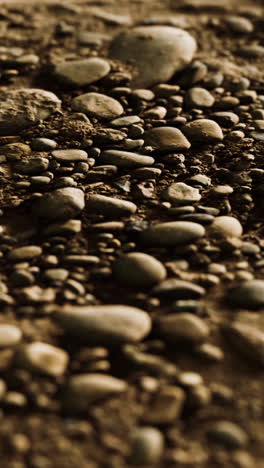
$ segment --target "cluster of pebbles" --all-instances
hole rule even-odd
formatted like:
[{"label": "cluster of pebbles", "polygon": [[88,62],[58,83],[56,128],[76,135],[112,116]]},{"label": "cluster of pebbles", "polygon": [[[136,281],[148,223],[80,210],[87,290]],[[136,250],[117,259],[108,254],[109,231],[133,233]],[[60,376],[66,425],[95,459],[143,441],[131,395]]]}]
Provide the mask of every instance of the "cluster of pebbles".
[{"label": "cluster of pebbles", "polygon": [[[70,24],[59,22],[55,34],[58,41],[78,33],[78,42],[88,50],[75,59],[60,59],[44,67],[40,51],[3,50],[0,59],[3,70],[0,113],[0,300],[1,312],[0,335],[0,398],[5,465],[11,468],[123,468],[132,466],[216,468],[221,466],[239,468],[261,468],[261,424],[263,417],[264,322],[261,313],[264,306],[264,268],[262,227],[264,165],[263,160],[264,124],[264,99],[261,84],[237,72],[235,77],[212,69],[203,60],[196,58],[199,48],[193,35],[185,30],[153,20],[143,25],[128,27],[128,17],[102,12],[100,8],[92,13],[106,23],[127,26],[111,40],[107,52],[100,51],[105,39],[104,33],[75,31]],[[242,16],[211,19],[215,31],[231,30],[238,38],[254,34],[254,21]],[[263,46],[242,45],[238,53],[246,60],[263,57]],[[18,79],[33,75],[32,86],[23,86]],[[79,13],[69,6],[68,14]]]}]

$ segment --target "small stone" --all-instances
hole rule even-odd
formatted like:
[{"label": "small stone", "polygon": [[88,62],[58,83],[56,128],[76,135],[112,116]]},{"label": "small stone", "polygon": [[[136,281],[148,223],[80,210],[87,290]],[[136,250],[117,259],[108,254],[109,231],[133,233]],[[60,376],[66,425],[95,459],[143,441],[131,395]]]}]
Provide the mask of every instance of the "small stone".
[{"label": "small stone", "polygon": [[63,150],[56,150],[51,153],[54,158],[58,161],[66,162],[68,161],[72,162],[87,161],[88,157],[88,156],[87,152],[82,150],[76,149],[67,149]]},{"label": "small stone", "polygon": [[241,284],[233,288],[231,288],[228,294],[228,298],[234,305],[242,307],[251,309],[255,309],[260,308],[264,306],[264,281],[255,279],[253,280],[244,282]]},{"label": "small stone", "polygon": [[226,337],[242,356],[250,360],[259,366],[264,367],[264,332],[261,330],[245,323],[234,322],[230,325],[225,325],[223,329],[224,333]]},{"label": "small stone", "polygon": [[190,143],[179,129],[172,127],[159,127],[148,130],[143,136],[145,145],[152,147],[155,151],[170,152],[188,150],[191,145]]},{"label": "small stone", "polygon": [[140,122],[141,120],[139,116],[135,115],[132,115],[128,116],[120,117],[111,121],[111,125],[115,127],[128,127],[132,125],[134,125]]},{"label": "small stone", "polygon": [[121,104],[117,100],[113,98],[99,93],[91,92],[89,93],[83,94],[73,99],[72,104],[73,110],[87,114],[89,116],[95,117],[99,119],[106,120],[111,120],[123,114],[124,110]]},{"label": "small stone", "polygon": [[191,143],[212,144],[220,142],[224,137],[221,128],[217,123],[212,120],[206,119],[198,119],[200,120],[195,120],[189,123],[182,128],[182,130],[185,135],[191,142]]},{"label": "small stone", "polygon": [[29,260],[38,257],[42,254],[42,248],[38,246],[32,245],[34,246],[29,246],[19,247],[14,249],[10,251],[8,255],[8,259],[15,262],[19,262],[25,260]]},{"label": "small stone", "polygon": [[224,111],[220,112],[217,112],[210,114],[210,118],[216,121],[221,127],[226,128],[230,128],[238,124],[239,120],[239,119],[238,115],[232,112]]},{"label": "small stone", "polygon": [[105,60],[101,58],[95,57],[65,62],[62,62],[56,65],[54,71],[55,78],[57,78],[61,83],[69,85],[76,88],[86,86],[90,84],[94,83],[106,76],[110,71],[110,67],[109,63]]},{"label": "small stone", "polygon": [[248,34],[254,31],[254,27],[252,23],[249,19],[239,16],[235,16],[229,15],[223,19],[224,22],[227,26],[233,33],[242,34]]},{"label": "small stone", "polygon": [[165,26],[140,26],[123,32],[114,39],[110,47],[110,57],[117,59],[123,62],[133,64],[139,73],[132,81],[132,86],[136,88],[144,87],[148,88],[158,83],[164,83],[170,80],[175,73],[183,69],[192,60],[196,47],[196,43],[192,36],[187,32],[177,28]]},{"label": "small stone", "polygon": [[84,192],[80,189],[69,187],[58,189],[44,195],[40,198],[34,201],[32,205],[32,211],[35,216],[40,219],[44,218],[50,221],[54,221],[58,219],[65,219],[74,218],[79,212],[83,210],[85,205],[84,198]]},{"label": "small stone", "polygon": [[128,463],[134,466],[151,465],[151,466],[155,465],[159,463],[164,450],[164,439],[163,435],[160,430],[153,427],[139,427],[134,429],[131,436],[131,453],[129,457]]},{"label": "small stone", "polygon": [[31,148],[35,151],[49,151],[53,150],[57,147],[57,143],[54,140],[46,138],[37,138],[31,141]]},{"label": "small stone", "polygon": [[32,285],[34,286],[24,287],[26,288],[17,289],[15,292],[17,299],[21,304],[31,304],[46,303],[50,303],[54,302],[56,297],[56,293],[55,289],[51,288],[46,288],[44,289],[37,285]]},{"label": "small stone", "polygon": [[240,56],[248,58],[253,58],[257,59],[258,58],[262,58],[264,55],[264,47],[260,45],[254,44],[252,45],[246,45],[239,48],[237,52]]},{"label": "small stone", "polygon": [[39,174],[45,171],[49,168],[49,161],[47,158],[39,157],[35,157],[37,158],[33,158],[26,160],[24,160],[20,161],[14,165],[14,170],[18,173],[20,174],[31,175]]},{"label": "small stone", "polygon": [[187,299],[195,299],[199,298],[205,294],[204,288],[193,283],[175,278],[170,278],[163,281],[152,289],[152,294],[161,298],[174,300]]},{"label": "small stone", "polygon": [[89,344],[93,343],[101,345],[119,345],[123,343],[130,343],[140,341],[150,332],[151,326],[151,320],[147,313],[139,309],[133,307],[122,305],[75,306],[67,305],[58,309],[55,316],[59,323],[67,333]]},{"label": "small stone", "polygon": [[159,223],[151,226],[145,230],[142,231],[140,238],[143,243],[149,245],[163,246],[165,247],[189,244],[195,241],[204,236],[205,232],[204,227],[199,224],[191,222],[183,221],[172,221],[174,222]]},{"label": "small stone", "polygon": [[236,218],[229,216],[219,216],[215,218],[213,222],[208,229],[210,236],[217,238],[230,238],[237,237],[237,238],[241,237],[242,233],[243,233],[243,229],[240,223]]},{"label": "small stone", "polygon": [[53,268],[45,270],[43,278],[44,279],[52,282],[56,281],[63,282],[67,279],[69,275],[69,271],[62,268]]},{"label": "small stone", "polygon": [[185,393],[182,388],[175,386],[167,385],[162,388],[155,394],[151,400],[150,405],[145,410],[142,417],[144,423],[150,424],[161,425],[174,424],[182,414],[183,407],[185,400]]},{"label": "small stone", "polygon": [[28,127],[34,125],[47,118],[54,113],[60,110],[61,106],[61,101],[54,93],[40,89],[22,88],[20,89],[14,89],[2,90],[0,94],[1,105],[0,116],[0,135],[13,135]]},{"label": "small stone", "polygon": [[228,449],[236,449],[247,446],[248,441],[248,437],[244,430],[237,425],[231,422],[227,421],[218,421],[211,424],[207,431],[208,438],[213,442],[217,443],[223,446]]},{"label": "small stone", "polygon": [[195,108],[207,108],[212,107],[215,101],[215,100],[211,93],[205,89],[199,87],[195,87],[188,90],[185,96],[185,102],[188,107]]},{"label": "small stone", "polygon": [[44,374],[54,377],[62,376],[65,372],[66,368],[68,364],[69,357],[67,353],[62,349],[43,342],[33,342],[33,343],[25,345],[18,351],[17,357],[17,361],[19,365],[33,372]]},{"label": "small stone", "polygon": [[65,387],[63,394],[63,406],[65,410],[71,413],[81,413],[86,411],[94,404],[112,396],[119,395],[127,390],[127,386],[126,382],[106,374],[88,373],[90,374],[78,374],[70,377]]},{"label": "small stone", "polygon": [[178,182],[171,185],[162,192],[163,199],[170,201],[174,205],[185,205],[191,204],[197,202],[201,199],[201,194],[200,196],[199,190],[182,182]]},{"label": "small stone", "polygon": [[87,200],[86,207],[88,213],[92,213],[101,214],[105,216],[112,217],[116,217],[129,216],[137,211],[137,206],[133,203],[126,200],[119,199],[102,195],[90,195]]},{"label": "small stone", "polygon": [[162,263],[155,258],[147,254],[139,252],[133,252],[122,256],[118,259],[116,261],[113,266],[113,275],[118,281],[127,285],[128,286],[141,288],[150,287],[166,278],[166,270]]},{"label": "small stone", "polygon": [[0,349],[10,347],[17,345],[21,340],[22,338],[22,333],[20,329],[14,325],[4,324],[0,324]]},{"label": "small stone", "polygon": [[122,168],[134,168],[148,166],[152,165],[156,161],[152,157],[130,152],[118,150],[104,150],[98,160],[99,163],[106,164],[115,165]]},{"label": "small stone", "polygon": [[208,337],[210,332],[208,327],[206,323],[200,318],[190,313],[179,313],[177,314],[173,314],[163,317],[159,321],[159,327],[160,335],[170,342],[176,344],[179,342],[187,342],[193,345],[196,345],[205,341]]}]

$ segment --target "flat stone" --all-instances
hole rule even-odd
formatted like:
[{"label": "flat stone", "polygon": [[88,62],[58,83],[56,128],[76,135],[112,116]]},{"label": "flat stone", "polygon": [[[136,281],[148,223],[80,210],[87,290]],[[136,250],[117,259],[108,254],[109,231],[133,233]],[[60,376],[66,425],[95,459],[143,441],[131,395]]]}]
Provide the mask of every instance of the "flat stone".
[{"label": "flat stone", "polygon": [[115,99],[106,95],[93,92],[83,94],[73,99],[72,103],[72,107],[74,111],[80,112],[99,119],[106,120],[111,120],[120,116],[124,111],[123,106]]},{"label": "flat stone", "polygon": [[159,320],[159,329],[160,335],[170,342],[176,344],[181,341],[186,342],[195,345],[205,341],[208,337],[210,331],[206,323],[200,318],[190,313],[181,313],[173,314],[163,317]]},{"label": "flat stone", "polygon": [[42,138],[36,138],[32,140],[31,144],[31,148],[35,151],[50,151],[56,148],[57,146],[57,142],[51,139],[40,137]]},{"label": "flat stone", "polygon": [[137,211],[137,206],[133,203],[126,200],[119,199],[102,195],[89,195],[86,204],[88,214],[91,213],[101,214],[108,217],[116,217],[129,216]]},{"label": "flat stone", "polygon": [[65,187],[67,188],[58,189],[44,195],[40,198],[34,201],[32,205],[32,212],[36,217],[41,219],[43,218],[50,221],[54,221],[58,219],[67,219],[74,218],[80,211],[84,209],[85,204],[84,197],[84,192],[80,189],[69,187]]},{"label": "flat stone", "polygon": [[197,202],[201,199],[201,196],[198,189],[188,185],[182,182],[173,183],[162,192],[163,199],[170,201],[174,205],[186,205],[191,204]]},{"label": "flat stone", "polygon": [[240,427],[238,425],[228,421],[217,421],[212,423],[207,430],[207,434],[209,439],[213,442],[217,443],[224,446],[225,448],[232,449],[238,449],[247,445],[248,441],[248,437],[245,431]]},{"label": "flat stone", "polygon": [[242,34],[248,34],[252,32],[253,32],[254,28],[253,23],[248,19],[241,16],[229,15],[225,17],[224,16],[223,22],[227,25],[228,29],[232,31],[233,33]]},{"label": "flat stone", "polygon": [[179,129],[172,127],[157,127],[151,129],[144,133],[143,137],[144,139],[145,145],[150,146],[158,151],[167,152],[181,151],[188,150],[191,145],[190,143]]},{"label": "flat stone", "polygon": [[264,281],[255,279],[253,280],[244,282],[237,286],[233,288],[231,288],[228,294],[228,298],[234,305],[239,306],[244,308],[255,309],[260,308],[264,306]]},{"label": "flat stone", "polygon": [[164,83],[170,80],[175,73],[183,69],[191,61],[196,50],[196,40],[187,32],[177,28],[165,26],[140,26],[123,32],[116,37],[111,44],[109,53],[111,58],[114,58],[126,63],[133,64],[138,72],[138,74],[132,81],[132,86],[136,88],[147,88],[159,83]]},{"label": "flat stone", "polygon": [[9,252],[8,257],[9,260],[16,262],[33,259],[40,256],[42,253],[42,248],[38,246],[32,245],[33,246],[29,246],[19,247],[14,249]]},{"label": "flat stone", "polygon": [[128,127],[132,125],[134,125],[140,122],[141,120],[139,116],[135,115],[132,115],[128,116],[120,117],[111,121],[111,125],[115,127]]},{"label": "flat stone", "polygon": [[23,88],[19,89],[15,89],[1,90],[0,95],[1,104],[0,115],[0,136],[13,135],[28,127],[36,124],[43,120],[47,119],[49,116],[61,109],[61,101],[54,93],[40,89]]},{"label": "flat stone", "polygon": [[79,34],[78,39],[78,43],[83,46],[100,46],[106,41],[108,41],[112,38],[106,34],[105,34],[98,32],[97,32],[84,31]]},{"label": "flat stone", "polygon": [[22,337],[22,333],[20,329],[16,326],[14,325],[4,324],[0,324],[0,349],[15,346],[21,341]]},{"label": "flat stone", "polygon": [[230,325],[226,324],[223,329],[225,336],[243,358],[246,358],[253,362],[258,366],[264,367],[264,332],[261,330],[245,323],[235,322]]},{"label": "flat stone", "polygon": [[237,237],[237,238],[241,237],[242,233],[243,233],[243,229],[240,223],[236,218],[229,216],[219,216],[215,218],[213,222],[208,229],[208,233],[213,237],[218,238],[228,238]]},{"label": "flat stone", "polygon": [[185,98],[185,102],[188,107],[195,108],[208,108],[212,107],[215,101],[215,100],[211,93],[207,90],[203,88],[199,87],[194,87],[189,89],[186,93]]},{"label": "flat stone", "polygon": [[58,377],[63,375],[65,371],[68,364],[69,358],[68,353],[63,350],[62,349],[46,343],[40,342],[33,342],[25,345],[18,351],[17,356],[17,363],[22,367],[26,368],[32,372],[37,373],[48,375],[54,377]]},{"label": "flat stone", "polygon": [[76,149],[65,149],[63,150],[56,150],[51,153],[54,158],[59,161],[66,162],[64,161],[76,162],[83,161],[87,161],[88,157],[88,156],[87,152],[82,150]]},{"label": "flat stone", "polygon": [[96,82],[106,76],[110,71],[110,67],[109,63],[105,60],[101,58],[96,57],[87,58],[78,60],[63,62],[56,65],[54,71],[55,78],[62,83],[69,85],[76,88],[89,85]]},{"label": "flat stone", "polygon": [[157,464],[160,460],[164,450],[164,438],[162,432],[156,428],[150,427],[144,426],[146,427],[138,427],[133,430],[131,438],[131,452],[129,458],[129,464],[133,466],[151,465],[152,466]]},{"label": "flat stone", "polygon": [[62,400],[63,402],[63,408],[70,413],[81,413],[86,411],[94,404],[107,398],[121,394],[127,390],[127,383],[124,381],[106,374],[89,373],[87,374],[78,374],[70,377],[64,389]]},{"label": "flat stone", "polygon": [[163,246],[165,247],[189,244],[195,241],[204,236],[205,232],[204,227],[199,224],[191,222],[183,221],[171,221],[173,222],[159,223],[151,226],[142,232],[140,238],[143,243],[149,245]]},{"label": "flat stone", "polygon": [[264,55],[264,47],[260,45],[254,44],[252,45],[246,45],[241,47],[237,50],[237,54],[243,57],[249,58],[253,58],[257,59],[263,57]]},{"label": "flat stone", "polygon": [[123,255],[117,259],[113,266],[113,272],[114,278],[118,281],[127,285],[127,286],[141,288],[150,287],[166,278],[166,270],[162,263],[152,256],[141,252],[133,252]]},{"label": "flat stone", "polygon": [[125,151],[117,150],[110,150],[112,149],[103,151],[98,160],[98,163],[114,165],[118,167],[131,168],[135,168],[153,165],[155,161],[152,157],[139,154]]},{"label": "flat stone", "polygon": [[191,282],[178,279],[179,278],[170,278],[163,281],[152,289],[152,293],[153,295],[161,298],[173,300],[186,299],[195,299],[199,298],[205,294],[206,290],[202,287]]},{"label": "flat stone", "polygon": [[239,120],[239,119],[238,115],[232,112],[224,111],[220,112],[217,112],[210,114],[210,118],[216,121],[221,127],[226,128],[230,128],[238,124]]},{"label": "flat stone", "polygon": [[133,307],[122,305],[109,305],[81,306],[65,305],[57,310],[55,317],[64,330],[70,335],[88,344],[111,345],[119,345],[123,343],[137,342],[142,340],[150,331],[151,327],[151,320],[148,314],[142,310]]},{"label": "flat stone", "polygon": [[217,123],[212,120],[206,119],[199,119],[191,122],[185,125],[182,130],[186,137],[193,143],[210,144],[217,143],[223,140],[224,136],[221,127]]},{"label": "flat stone", "polygon": [[26,160],[22,160],[15,164],[14,166],[14,170],[18,173],[20,174],[33,175],[39,174],[47,170],[49,166],[49,161],[47,158],[39,157],[35,157],[37,158],[33,158]]}]

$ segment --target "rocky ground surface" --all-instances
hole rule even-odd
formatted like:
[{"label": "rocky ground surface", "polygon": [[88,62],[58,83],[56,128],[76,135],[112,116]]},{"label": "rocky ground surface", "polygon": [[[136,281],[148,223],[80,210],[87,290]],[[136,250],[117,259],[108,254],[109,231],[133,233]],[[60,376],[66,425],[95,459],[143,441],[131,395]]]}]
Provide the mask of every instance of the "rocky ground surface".
[{"label": "rocky ground surface", "polygon": [[264,450],[263,418],[264,336],[264,240],[263,236],[264,182],[264,72],[263,5],[261,1],[159,0],[88,0],[79,2],[8,2],[0,4],[0,309],[0,437],[1,467],[10,468],[125,468],[133,467],[188,468],[263,468]]}]

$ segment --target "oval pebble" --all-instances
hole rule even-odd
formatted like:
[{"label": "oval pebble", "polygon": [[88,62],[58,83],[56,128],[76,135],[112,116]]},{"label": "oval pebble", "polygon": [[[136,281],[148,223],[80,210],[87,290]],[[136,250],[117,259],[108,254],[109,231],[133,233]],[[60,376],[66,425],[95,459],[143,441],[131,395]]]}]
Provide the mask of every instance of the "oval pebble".
[{"label": "oval pebble", "polygon": [[106,120],[111,120],[123,114],[124,110],[121,104],[115,99],[106,95],[93,92],[83,94],[74,98],[72,102],[72,109],[78,112],[82,112],[90,116],[95,117],[99,119]]},{"label": "oval pebble", "polygon": [[213,237],[218,238],[224,238],[241,237],[242,233],[243,233],[243,229],[240,223],[236,218],[229,216],[219,216],[215,218],[213,222],[208,229],[208,233]]},{"label": "oval pebble", "polygon": [[182,280],[175,278],[170,278],[163,281],[152,289],[152,294],[161,298],[177,300],[184,299],[197,299],[205,294],[204,288],[191,282]]},{"label": "oval pebble", "polygon": [[205,341],[209,335],[209,329],[206,323],[200,318],[190,313],[185,313],[171,314],[167,316],[163,317],[159,320],[159,327],[160,335],[170,342],[177,344],[177,342],[188,342],[191,344],[195,345]]},{"label": "oval pebble", "polygon": [[147,254],[140,252],[133,252],[122,256],[118,259],[116,261],[113,266],[113,275],[118,281],[132,287],[144,288],[145,287],[150,287],[166,278],[166,270],[162,263],[155,258]]},{"label": "oval pebble", "polygon": [[230,289],[228,293],[228,300],[235,305],[241,307],[245,308],[254,309],[260,308],[264,306],[264,281],[255,279],[250,281],[246,281],[239,285],[235,287]]},{"label": "oval pebble", "polygon": [[106,164],[115,165],[118,167],[131,168],[135,168],[148,166],[153,165],[155,161],[152,157],[139,154],[131,152],[118,150],[104,150],[98,160],[98,164]]},{"label": "oval pebble", "polygon": [[223,133],[221,128],[215,121],[207,119],[198,119],[200,120],[195,120],[185,125],[182,130],[185,135],[190,141],[191,143],[210,144],[217,143],[224,139]]},{"label": "oval pebble", "polygon": [[188,185],[182,182],[178,182],[172,184],[163,191],[162,194],[163,198],[169,201],[174,205],[185,205],[191,204],[197,202],[201,199],[201,196],[198,189]]},{"label": "oval pebble", "polygon": [[92,213],[101,214],[108,217],[117,217],[128,216],[136,212],[137,206],[133,203],[126,200],[119,199],[102,195],[90,195],[87,200],[86,207],[88,213]]},{"label": "oval pebble", "polygon": [[17,361],[19,365],[30,371],[56,377],[63,375],[65,371],[68,364],[69,358],[68,353],[62,349],[46,343],[40,342],[33,342],[25,345],[18,351],[17,356]]},{"label": "oval pebble", "polygon": [[16,345],[21,341],[22,337],[22,333],[20,329],[14,325],[4,324],[0,324],[0,348],[2,348],[11,347]]},{"label": "oval pebble", "polygon": [[180,130],[176,128],[172,127],[159,127],[148,130],[143,136],[145,144],[153,148],[158,151],[166,152],[181,151],[190,149],[191,144]]},{"label": "oval pebble", "polygon": [[204,236],[205,230],[203,226],[199,224],[191,222],[183,221],[171,221],[173,222],[159,223],[151,226],[142,232],[140,236],[141,241],[145,244],[149,245],[164,246],[174,246],[188,244],[193,242]]},{"label": "oval pebble", "polygon": [[58,189],[44,195],[40,198],[34,201],[32,205],[32,210],[33,214],[38,218],[44,218],[48,220],[54,221],[58,219],[67,219],[74,218],[80,211],[84,209],[85,204],[84,197],[84,192],[77,188],[67,187],[65,188]]},{"label": "oval pebble", "polygon": [[107,75],[110,71],[110,67],[109,63],[105,60],[101,58],[97,57],[92,57],[83,59],[64,62],[62,62],[56,65],[54,70],[54,74],[57,79],[64,84],[67,84],[73,87],[79,87],[86,86],[95,82],[101,79]]},{"label": "oval pebble", "polygon": [[151,465],[151,466],[155,465],[159,462],[164,450],[164,438],[162,433],[159,429],[152,427],[139,427],[134,429],[131,436],[131,453],[129,459],[129,464],[134,466]]},{"label": "oval pebble", "polygon": [[208,438],[213,442],[223,445],[226,448],[233,449],[237,449],[246,446],[248,442],[248,437],[245,431],[240,427],[238,425],[228,421],[218,421],[211,424],[207,431]]}]

